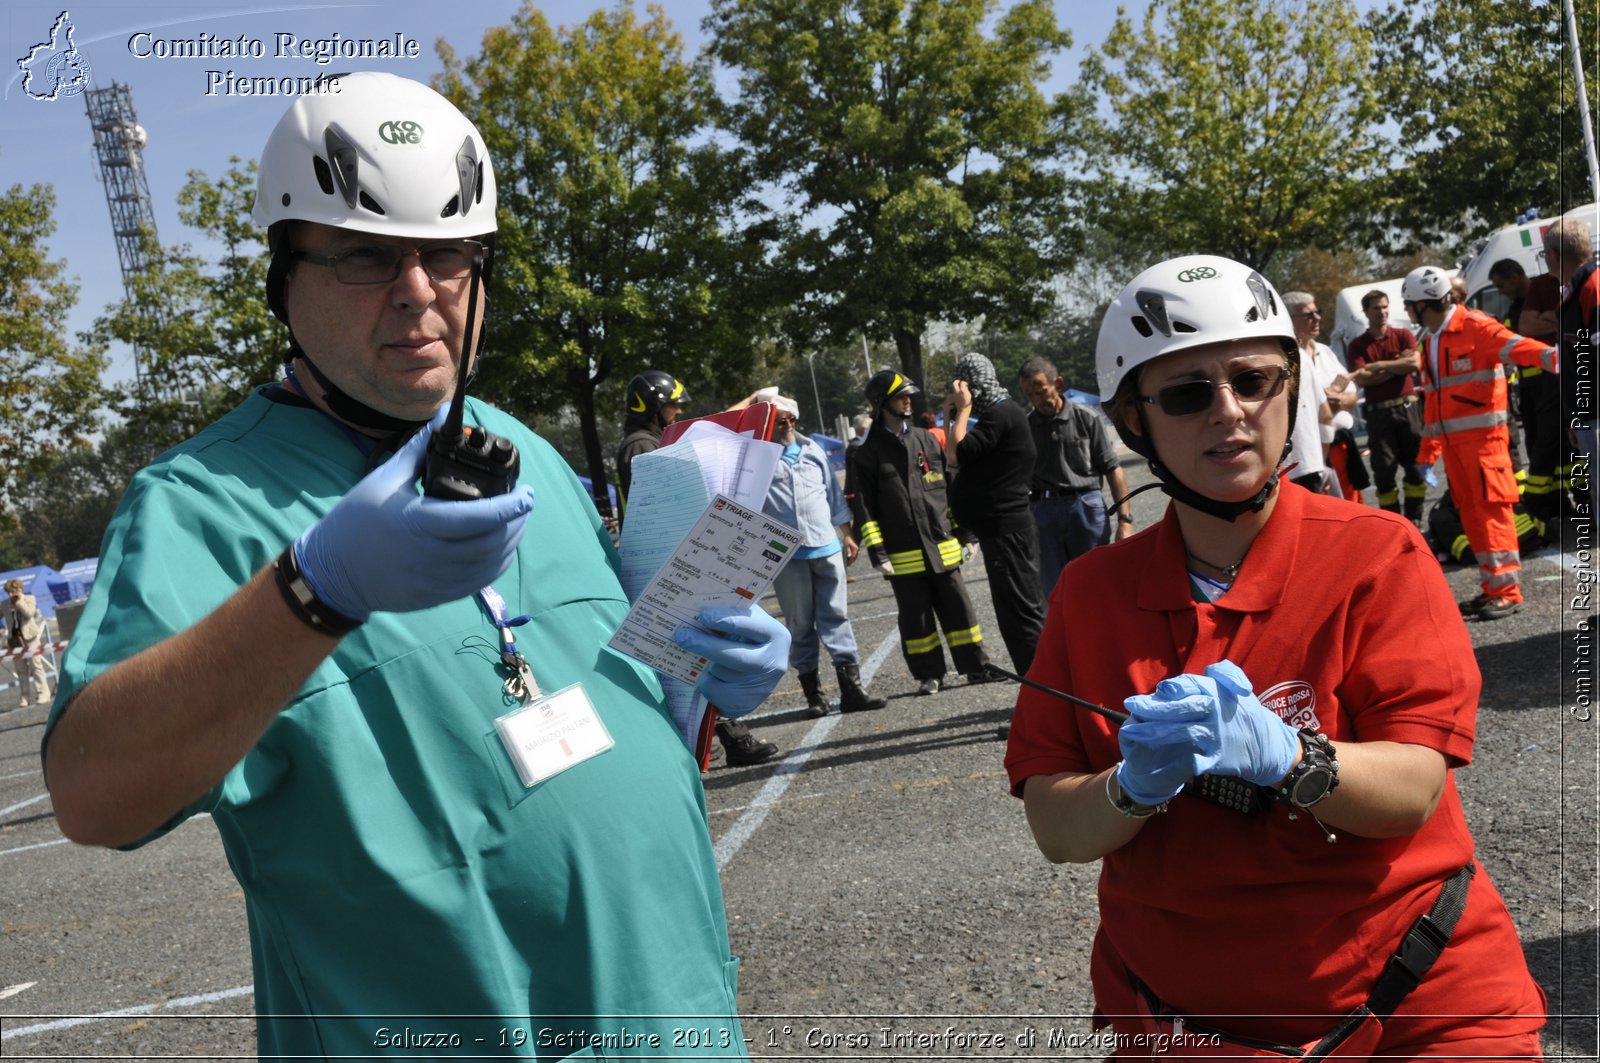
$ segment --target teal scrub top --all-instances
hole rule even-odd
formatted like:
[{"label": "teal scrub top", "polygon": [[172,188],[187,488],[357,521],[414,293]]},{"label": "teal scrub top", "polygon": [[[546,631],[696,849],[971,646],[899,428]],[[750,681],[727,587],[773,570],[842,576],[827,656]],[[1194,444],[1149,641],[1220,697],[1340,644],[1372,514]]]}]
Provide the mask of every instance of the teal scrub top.
[{"label": "teal scrub top", "polygon": [[[723,905],[697,766],[670,722],[655,675],[603,648],[627,610],[610,541],[574,474],[547,443],[503,413],[470,401],[467,420],[514,440],[536,502],[514,563],[494,584],[512,615],[530,615],[515,637],[545,692],[581,683],[616,745],[530,789],[523,786],[496,733],[494,719],[516,706],[503,692],[497,631],[476,597],[413,613],[381,613],[345,638],[221,784],[152,837],[203,811],[213,816],[246,899],[254,961],[259,1048],[263,1057],[507,1055],[534,1058],[745,1057]],[[137,474],[106,534],[96,584],[66,655],[51,727],[75,693],[105,669],[203,618],[337,502],[363,474],[364,455],[338,425],[323,414],[264,388],[227,416]]]}]

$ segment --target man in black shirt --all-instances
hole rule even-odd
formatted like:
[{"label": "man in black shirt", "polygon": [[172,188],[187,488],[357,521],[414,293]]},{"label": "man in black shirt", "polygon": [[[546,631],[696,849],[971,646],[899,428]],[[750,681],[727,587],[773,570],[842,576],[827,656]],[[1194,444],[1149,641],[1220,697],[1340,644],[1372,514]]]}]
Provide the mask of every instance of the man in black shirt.
[{"label": "man in black shirt", "polygon": [[[1029,485],[1035,461],[1035,447],[1024,412],[999,383],[990,360],[978,353],[968,353],[957,362],[945,407],[947,464],[957,468],[950,490],[951,509],[959,530],[975,534],[980,544],[998,624],[1016,672],[1027,673],[1044,623],[1045,607],[1039,580],[1039,543],[1029,507]],[[976,424],[968,427],[968,416],[976,416]]]}]

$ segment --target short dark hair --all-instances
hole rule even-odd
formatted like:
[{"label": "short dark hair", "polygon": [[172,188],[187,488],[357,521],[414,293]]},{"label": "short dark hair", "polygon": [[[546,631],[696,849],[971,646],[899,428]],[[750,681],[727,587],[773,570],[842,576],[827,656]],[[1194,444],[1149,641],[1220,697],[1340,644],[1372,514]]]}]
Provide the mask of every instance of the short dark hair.
[{"label": "short dark hair", "polygon": [[1388,295],[1383,290],[1375,289],[1364,294],[1361,300],[1360,305],[1363,311],[1370,309],[1371,305],[1379,299],[1387,299]]},{"label": "short dark hair", "polygon": [[1497,277],[1526,277],[1525,270],[1519,262],[1511,258],[1504,258],[1497,261],[1490,267],[1489,276],[1491,280]]},{"label": "short dark hair", "polygon": [[1036,356],[1028,359],[1021,365],[1018,371],[1018,380],[1026,380],[1037,374],[1042,373],[1050,382],[1059,378],[1059,372],[1054,363],[1045,357]]}]

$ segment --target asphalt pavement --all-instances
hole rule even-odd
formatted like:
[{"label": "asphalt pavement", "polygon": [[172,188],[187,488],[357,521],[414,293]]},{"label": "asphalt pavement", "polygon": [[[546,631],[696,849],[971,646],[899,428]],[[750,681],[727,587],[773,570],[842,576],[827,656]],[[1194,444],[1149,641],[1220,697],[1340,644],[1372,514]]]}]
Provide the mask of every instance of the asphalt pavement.
[{"label": "asphalt pavement", "polygon": [[[1052,866],[1039,855],[1005,780],[999,729],[1009,719],[1014,684],[956,685],[932,697],[918,697],[898,651],[893,597],[885,581],[858,561],[849,603],[870,690],[890,700],[882,711],[808,720],[792,673],[752,722],[757,734],[780,744],[783,758],[765,765],[730,769],[717,753],[705,782],[734,951],[741,957],[740,1004],[752,1056],[797,1059],[1102,1058],[1106,1046],[1091,1034],[1088,956],[1095,924],[1095,866]],[[45,711],[36,707],[0,715],[0,1054],[13,1059],[253,1058],[252,978],[243,899],[209,820],[201,817],[136,853],[84,849],[66,842],[56,828],[37,762]],[[1548,1058],[1596,1059],[1600,722],[1591,717],[1596,640],[1579,628],[1595,570],[1592,549],[1547,550],[1523,558],[1527,607],[1513,618],[1470,625],[1484,679],[1474,763],[1457,774],[1480,859],[1506,900],[1554,1017],[1543,1035]],[[1006,665],[981,564],[973,564],[967,582],[997,662]],[[1134,500],[1140,528],[1158,518],[1166,499],[1153,491]],[[1476,593],[1475,571],[1451,565],[1445,572],[1460,599]],[[1417,668],[1427,669],[1430,631],[1418,630]],[[1226,954],[1194,956],[1226,973]]]}]

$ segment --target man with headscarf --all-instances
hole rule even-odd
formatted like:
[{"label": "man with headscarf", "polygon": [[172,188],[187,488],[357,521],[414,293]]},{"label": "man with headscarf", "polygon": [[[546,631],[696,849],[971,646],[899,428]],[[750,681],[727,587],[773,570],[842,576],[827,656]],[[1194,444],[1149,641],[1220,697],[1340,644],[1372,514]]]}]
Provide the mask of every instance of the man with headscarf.
[{"label": "man with headscarf", "polygon": [[1024,410],[1000,384],[988,357],[969,352],[957,362],[945,404],[947,464],[957,468],[950,490],[951,510],[959,529],[976,535],[981,549],[997,621],[1015,671],[1027,673],[1044,623],[1045,607],[1040,587],[1038,538],[1029,503],[1029,488],[1037,452]]}]

